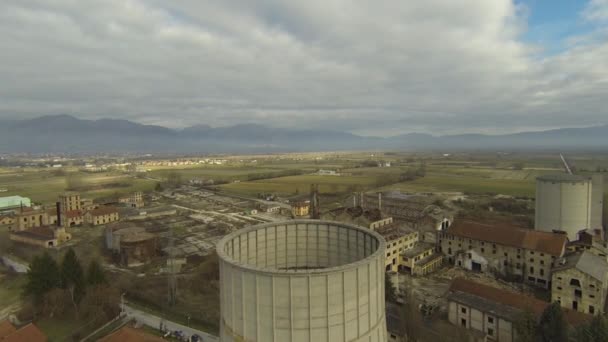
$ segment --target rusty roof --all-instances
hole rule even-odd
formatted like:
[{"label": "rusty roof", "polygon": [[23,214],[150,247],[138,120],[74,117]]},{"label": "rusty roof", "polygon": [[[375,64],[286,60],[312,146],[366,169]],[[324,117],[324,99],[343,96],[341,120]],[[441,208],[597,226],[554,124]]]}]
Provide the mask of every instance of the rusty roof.
[{"label": "rusty roof", "polygon": [[4,321],[0,321],[0,339],[1,341],[4,337],[9,335],[17,330],[12,323],[11,323],[7,320],[2,320]]},{"label": "rusty roof", "polygon": [[453,235],[469,239],[477,240],[531,250],[542,252],[556,256],[562,256],[567,240],[567,236],[564,234],[538,231],[519,227],[501,222],[485,223],[464,220],[460,220],[455,222],[448,228],[447,233]]},{"label": "rusty roof", "polygon": [[67,218],[74,218],[82,216],[82,212],[79,210],[69,210],[64,213]]},{"label": "rusty roof", "polygon": [[91,210],[88,212],[92,214],[90,215],[97,216],[108,215],[118,213],[118,209],[116,207],[106,206],[101,206],[101,207]]},{"label": "rusty roof", "polygon": [[[471,295],[476,298],[475,302],[471,303],[470,299],[475,299],[469,297],[469,304],[473,306],[477,304],[484,306],[490,305],[492,311],[497,312],[497,306],[504,306],[509,307],[505,310],[501,310],[509,316],[527,309],[532,311],[539,320],[543,312],[550,303],[537,299],[533,297],[497,288],[472,281],[462,278],[457,278],[453,280],[449,290],[454,294],[450,298],[456,301],[463,300],[467,301],[466,295]],[[563,309],[565,321],[574,326],[590,321],[594,316],[567,309]]]},{"label": "rusty roof", "polygon": [[131,327],[125,326],[117,331],[105,337],[100,339],[99,342],[167,342],[160,337],[155,336],[147,333],[141,330],[136,329]]},{"label": "rusty roof", "polygon": [[0,339],[1,341],[6,342],[44,342],[49,341],[45,335],[37,326],[31,323],[23,327]]},{"label": "rusty roof", "polygon": [[11,232],[11,234],[25,237],[33,239],[45,241],[55,239],[55,233],[53,229],[47,226],[36,227],[27,229],[26,230],[18,231]]}]

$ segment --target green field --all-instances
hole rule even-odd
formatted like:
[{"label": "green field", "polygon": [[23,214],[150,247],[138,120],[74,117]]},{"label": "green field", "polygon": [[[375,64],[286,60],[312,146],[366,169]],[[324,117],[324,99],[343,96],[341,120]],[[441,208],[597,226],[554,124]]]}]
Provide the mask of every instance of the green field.
[{"label": "green field", "polygon": [[[71,177],[44,170],[25,170],[17,172],[7,172],[5,169],[0,175],[0,189],[5,189],[8,191],[0,193],[0,196],[4,196],[19,195],[31,198],[33,202],[42,203],[50,203],[54,202],[59,194],[67,190],[68,186],[68,177]],[[80,192],[83,197],[94,198],[104,197],[117,193],[121,194],[136,191],[148,191],[154,188],[155,182],[150,180],[135,178],[128,175],[116,172],[100,173],[90,173],[74,172],[69,174],[76,177],[84,190]]]}]

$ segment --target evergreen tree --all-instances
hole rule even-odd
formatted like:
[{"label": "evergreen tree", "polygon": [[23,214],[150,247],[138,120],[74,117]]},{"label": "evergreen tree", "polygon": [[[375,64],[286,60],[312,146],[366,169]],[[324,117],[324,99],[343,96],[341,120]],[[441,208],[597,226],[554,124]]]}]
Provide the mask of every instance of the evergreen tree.
[{"label": "evergreen tree", "polygon": [[585,342],[601,342],[608,341],[608,321],[606,317],[600,316],[596,316],[589,324],[579,327],[576,332],[576,341]]},{"label": "evergreen tree", "polygon": [[539,337],[541,341],[548,342],[568,342],[568,328],[563,316],[560,304],[558,302],[554,302],[546,308],[542,314],[539,324]]},{"label": "evergreen tree", "polygon": [[83,270],[77,257],[73,249],[70,248],[62,260],[61,269],[61,286],[68,291],[75,309],[77,309],[77,305],[85,294],[85,288],[86,284]]},{"label": "evergreen tree", "polygon": [[43,301],[45,294],[51,290],[60,286],[60,281],[61,281],[59,268],[56,262],[46,251],[43,255],[35,257],[30,265],[27,276],[28,280],[24,290],[24,295],[33,297],[35,304],[39,304]]},{"label": "evergreen tree", "polygon": [[534,342],[538,340],[536,334],[538,327],[537,322],[534,314],[531,310],[527,309],[522,312],[520,316],[514,323],[514,327],[517,334],[517,342]]},{"label": "evergreen tree", "polygon": [[87,285],[92,286],[103,285],[107,283],[101,264],[96,260],[92,260],[88,267],[87,274]]}]

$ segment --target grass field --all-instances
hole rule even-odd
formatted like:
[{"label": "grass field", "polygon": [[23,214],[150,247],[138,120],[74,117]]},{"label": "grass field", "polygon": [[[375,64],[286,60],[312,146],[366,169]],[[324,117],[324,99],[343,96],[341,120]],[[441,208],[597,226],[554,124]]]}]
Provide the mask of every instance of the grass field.
[{"label": "grass field", "polygon": [[[25,170],[18,172],[4,172],[0,173],[0,189],[5,189],[8,191],[0,193],[1,196],[22,195],[20,196],[28,197],[33,201],[39,203],[51,203],[56,201],[58,195],[68,189],[68,181],[65,175],[59,175],[49,171],[43,170]],[[150,180],[135,178],[125,174],[117,173],[86,173],[76,172],[71,175],[76,175],[79,181],[86,190],[80,192],[83,197],[96,198],[107,196],[116,193],[127,193],[135,191],[145,191],[154,189],[155,182]]]},{"label": "grass field", "polygon": [[257,193],[266,192],[288,195],[309,193],[311,184],[318,184],[320,193],[336,193],[367,190],[375,187],[379,178],[376,176],[332,176],[310,175],[295,176],[283,177],[257,181],[233,183],[222,185],[222,189],[231,192],[253,195]]}]

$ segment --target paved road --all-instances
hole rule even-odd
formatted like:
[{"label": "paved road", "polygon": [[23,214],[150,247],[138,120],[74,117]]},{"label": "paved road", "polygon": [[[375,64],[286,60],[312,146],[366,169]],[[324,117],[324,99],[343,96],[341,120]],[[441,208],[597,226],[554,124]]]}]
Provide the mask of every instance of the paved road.
[{"label": "paved road", "polygon": [[134,318],[138,321],[145,325],[155,329],[159,329],[161,320],[162,320],[164,325],[168,330],[175,331],[182,331],[185,335],[190,336],[194,334],[197,334],[203,338],[203,342],[219,342],[219,338],[215,336],[209,334],[177,323],[165,320],[159,317],[149,313],[134,308],[126,304],[125,307],[125,311],[128,317]]}]

